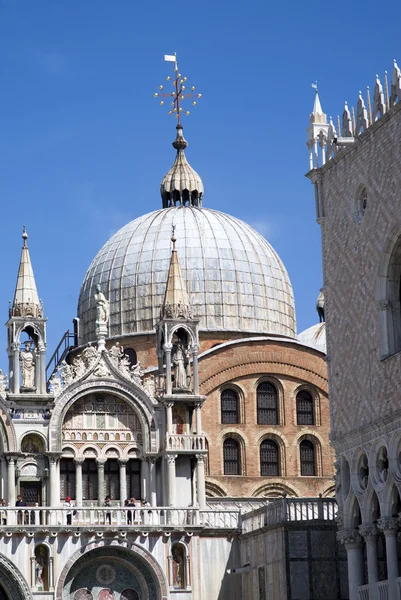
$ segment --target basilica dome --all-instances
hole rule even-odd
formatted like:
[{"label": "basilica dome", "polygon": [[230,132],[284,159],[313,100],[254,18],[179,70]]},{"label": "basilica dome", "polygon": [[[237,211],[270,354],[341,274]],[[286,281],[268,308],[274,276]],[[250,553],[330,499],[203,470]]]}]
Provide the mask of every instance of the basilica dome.
[{"label": "basilica dome", "polygon": [[171,233],[174,225],[178,255],[194,316],[198,317],[200,331],[214,332],[267,333],[295,338],[296,334],[295,309],[292,287],[286,270],[278,255],[267,241],[251,227],[242,221],[226,214],[202,207],[203,185],[201,178],[188,163],[184,151],[188,144],[183,136],[182,125],[177,124],[177,137],[173,145],[177,152],[175,162],[161,182],[162,209],[137,218],[118,231],[101,249],[90,265],[81,288],[78,306],[79,328],[79,343],[84,344],[95,340],[95,325],[96,313],[94,296],[98,284],[110,303],[109,337],[153,333],[164,297],[171,255]]},{"label": "basilica dome", "polygon": [[90,265],[81,288],[78,306],[78,316],[80,320],[80,344],[95,340],[95,311],[94,294],[98,283],[110,302],[109,337],[137,333],[153,332],[160,315],[160,309],[164,296],[171,254],[171,231],[174,224],[179,259],[194,313],[200,320],[200,331],[230,331],[266,333],[295,337],[295,311],[292,287],[286,269],[275,251],[261,235],[243,221],[214,210],[189,206],[162,209],[137,218],[122,228],[103,246]]}]

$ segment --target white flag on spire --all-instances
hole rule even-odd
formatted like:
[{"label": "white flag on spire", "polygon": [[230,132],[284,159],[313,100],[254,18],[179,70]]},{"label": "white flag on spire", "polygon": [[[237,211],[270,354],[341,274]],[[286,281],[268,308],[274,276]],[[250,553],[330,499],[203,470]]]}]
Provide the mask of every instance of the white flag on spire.
[{"label": "white flag on spire", "polygon": [[167,61],[172,62],[176,62],[176,56],[174,55],[164,55],[164,60]]}]

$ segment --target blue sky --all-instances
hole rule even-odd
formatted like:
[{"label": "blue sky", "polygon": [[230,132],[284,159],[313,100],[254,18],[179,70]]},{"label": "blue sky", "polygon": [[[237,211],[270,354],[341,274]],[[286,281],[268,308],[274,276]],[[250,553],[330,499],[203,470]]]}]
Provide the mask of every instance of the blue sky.
[{"label": "blue sky", "polygon": [[[106,240],[121,226],[140,215],[160,208],[159,182],[173,161],[174,121],[152,96],[170,72],[171,64],[163,62],[163,54],[177,52],[181,71],[204,96],[184,125],[189,144],[188,159],[203,178],[205,188],[204,205],[232,214],[254,225],[272,243],[286,265],[294,287],[299,331],[316,322],[315,303],[321,283],[320,232],[315,220],[312,184],[303,177],[308,168],[305,130],[313,103],[312,81],[318,80],[323,110],[334,117],[342,112],[344,100],[356,105],[358,90],[374,85],[375,73],[391,72],[394,57],[401,63],[401,2],[392,0],[383,9],[371,0],[333,3],[313,1],[271,3],[267,0],[174,3],[157,1],[112,0],[0,0],[0,194],[2,222],[0,240],[0,311],[7,320],[8,299],[12,299],[20,252],[22,223],[27,225],[30,249],[39,290],[48,319],[49,356],[75,315],[79,289],[89,263]],[[7,367],[3,352],[0,367]],[[5,329],[0,341],[6,345]]]}]

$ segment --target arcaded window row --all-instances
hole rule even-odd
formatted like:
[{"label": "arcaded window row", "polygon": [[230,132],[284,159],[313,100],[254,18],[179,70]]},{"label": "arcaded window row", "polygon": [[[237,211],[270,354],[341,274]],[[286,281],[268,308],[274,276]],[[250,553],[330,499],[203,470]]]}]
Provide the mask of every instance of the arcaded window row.
[{"label": "arcaded window row", "polygon": [[[256,393],[257,423],[264,425],[279,425],[279,416],[278,393],[276,388],[271,382],[264,382],[258,385]],[[227,388],[222,391],[221,396],[221,424],[236,424],[240,423],[240,405],[238,392],[232,388]],[[315,425],[316,421],[314,411],[314,403],[312,395],[309,391],[303,389],[298,392],[296,398],[296,416],[298,425]]]},{"label": "arcaded window row", "polygon": [[[281,461],[279,445],[272,439],[264,439],[260,445],[260,476],[281,476]],[[233,437],[229,437],[224,440],[223,449],[224,475],[241,475],[241,448],[238,440]],[[299,445],[300,473],[301,476],[316,476],[316,451],[314,443],[309,440],[302,440]]]}]

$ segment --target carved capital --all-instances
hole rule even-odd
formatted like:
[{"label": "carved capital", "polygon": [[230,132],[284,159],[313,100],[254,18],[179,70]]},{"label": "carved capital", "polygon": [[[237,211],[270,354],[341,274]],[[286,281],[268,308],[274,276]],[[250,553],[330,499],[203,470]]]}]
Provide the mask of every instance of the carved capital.
[{"label": "carved capital", "polygon": [[150,466],[151,465],[155,465],[157,460],[157,457],[147,457],[146,459]]},{"label": "carved capital", "polygon": [[74,457],[74,462],[76,465],[80,465],[82,466],[83,462],[84,464],[85,458],[83,457],[76,457],[75,459]]},{"label": "carved capital", "polygon": [[343,529],[337,532],[337,540],[341,542],[340,543],[344,544],[359,543],[363,540],[362,539],[357,529]]},{"label": "carved capital", "polygon": [[194,406],[196,410],[200,410],[202,407],[203,403],[195,403]]},{"label": "carved capital", "polygon": [[165,402],[165,405],[166,409],[172,409],[174,405],[174,403],[172,402]]},{"label": "carved capital", "polygon": [[399,524],[399,519],[396,517],[385,517],[378,519],[377,524],[380,530],[384,532],[386,535],[386,532],[391,533],[391,532],[395,532],[398,530]]},{"label": "carved capital", "polygon": [[101,466],[105,467],[104,466],[107,461],[107,459],[103,459],[102,457],[102,459],[98,458],[97,460],[96,458],[96,463],[98,467],[103,467]]},{"label": "carved capital", "polygon": [[126,466],[129,461],[129,459],[118,459],[118,464],[121,466]]},{"label": "carved capital", "polygon": [[205,455],[203,454],[196,454],[196,459],[198,463],[204,463],[205,461]]},{"label": "carved capital", "polygon": [[377,526],[373,523],[366,523],[359,526],[359,531],[365,540],[368,538],[376,537],[378,533]]},{"label": "carved capital", "polygon": [[172,455],[168,454],[170,455],[165,455],[165,459],[169,465],[174,464],[175,464],[175,460],[177,457],[177,455]]}]

